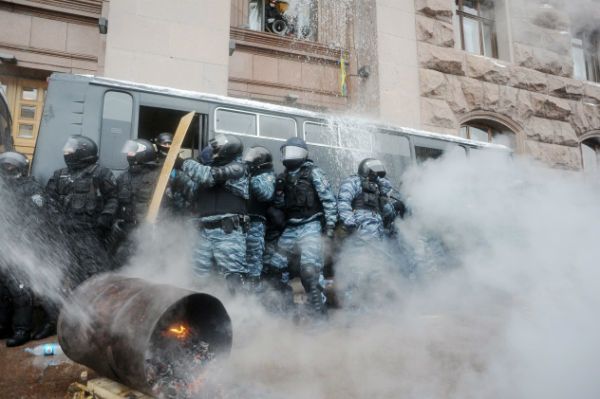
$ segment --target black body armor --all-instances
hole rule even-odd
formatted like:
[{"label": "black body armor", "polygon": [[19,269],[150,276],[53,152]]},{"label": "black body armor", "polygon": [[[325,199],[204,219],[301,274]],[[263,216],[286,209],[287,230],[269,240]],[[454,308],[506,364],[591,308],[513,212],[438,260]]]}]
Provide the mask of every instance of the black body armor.
[{"label": "black body armor", "polygon": [[117,180],[119,207],[119,218],[124,220],[127,224],[135,224],[143,220],[148,210],[161,169],[155,164],[138,165],[130,166],[129,170],[121,175]]},{"label": "black body armor", "polygon": [[382,209],[381,198],[382,198],[381,191],[377,182],[371,181],[365,178],[361,178],[361,184],[362,190],[360,194],[353,200],[352,205],[352,209],[360,209],[369,210],[374,212],[381,213]]},{"label": "black body armor", "polygon": [[312,182],[312,165],[301,166],[301,168],[297,175],[292,175],[287,172],[283,173],[284,185],[285,211],[287,219],[303,219],[308,218],[318,213],[323,212],[322,204]]}]

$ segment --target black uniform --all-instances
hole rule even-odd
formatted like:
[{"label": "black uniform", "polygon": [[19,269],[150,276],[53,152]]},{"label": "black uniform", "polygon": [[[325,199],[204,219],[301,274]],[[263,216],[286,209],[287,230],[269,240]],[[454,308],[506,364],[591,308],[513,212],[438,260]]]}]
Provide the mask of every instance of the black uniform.
[{"label": "black uniform", "polygon": [[61,215],[59,222],[60,227],[67,237],[69,247],[72,253],[69,274],[71,286],[76,286],[81,282],[96,273],[107,270],[109,263],[103,241],[108,235],[118,207],[115,178],[110,170],[94,163],[79,169],[65,168],[56,171],[48,182],[46,190],[49,196],[58,204]]}]

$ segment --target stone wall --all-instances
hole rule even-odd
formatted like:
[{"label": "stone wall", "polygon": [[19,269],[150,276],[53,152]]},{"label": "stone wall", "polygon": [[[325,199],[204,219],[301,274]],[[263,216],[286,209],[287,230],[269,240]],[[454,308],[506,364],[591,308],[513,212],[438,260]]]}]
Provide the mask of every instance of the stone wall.
[{"label": "stone wall", "polygon": [[511,2],[510,15],[519,15],[518,19],[511,17],[512,63],[470,54],[456,48],[455,38],[460,36],[454,33],[452,23],[454,0],[415,0],[420,76],[421,118],[422,128],[457,135],[461,124],[471,115],[486,116],[506,121],[518,136],[518,150],[554,166],[572,169],[581,168],[579,137],[587,132],[600,128],[600,85],[571,79],[573,69],[570,50],[569,17],[558,8],[548,3],[542,7],[541,1]]}]

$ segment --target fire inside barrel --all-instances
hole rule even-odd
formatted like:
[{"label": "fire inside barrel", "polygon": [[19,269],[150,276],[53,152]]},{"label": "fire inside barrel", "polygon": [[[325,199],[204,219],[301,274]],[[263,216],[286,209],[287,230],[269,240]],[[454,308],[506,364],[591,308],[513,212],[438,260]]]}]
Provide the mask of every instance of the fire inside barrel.
[{"label": "fire inside barrel", "polygon": [[80,286],[72,295],[61,313],[58,326],[59,342],[66,355],[74,361],[88,366],[104,376],[122,382],[130,387],[154,396],[169,398],[185,398],[196,397],[202,391],[207,378],[208,364],[229,354],[232,338],[230,318],[221,302],[215,297],[170,286],[153,284],[143,280],[109,274],[92,278]]}]

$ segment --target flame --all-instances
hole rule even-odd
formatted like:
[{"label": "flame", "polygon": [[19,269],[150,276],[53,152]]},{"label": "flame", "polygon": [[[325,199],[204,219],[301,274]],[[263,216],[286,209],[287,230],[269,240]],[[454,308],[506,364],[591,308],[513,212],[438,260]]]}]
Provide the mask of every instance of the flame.
[{"label": "flame", "polygon": [[168,329],[168,332],[176,338],[179,339],[184,339],[188,336],[189,332],[189,330],[185,325],[181,324],[178,324],[173,326]]}]

